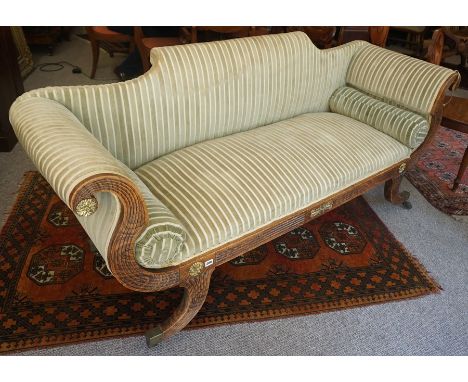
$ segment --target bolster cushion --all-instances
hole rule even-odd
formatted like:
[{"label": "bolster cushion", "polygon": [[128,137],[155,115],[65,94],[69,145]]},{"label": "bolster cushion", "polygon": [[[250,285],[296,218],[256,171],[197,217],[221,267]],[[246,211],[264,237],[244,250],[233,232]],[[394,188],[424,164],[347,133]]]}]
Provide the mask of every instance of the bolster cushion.
[{"label": "bolster cushion", "polygon": [[136,241],[135,246],[135,256],[138,263],[145,268],[161,268],[173,265],[175,262],[179,262],[185,258],[185,243],[187,235],[185,227],[169,208],[153,194],[141,179],[132,170],[129,176],[130,178],[140,191],[144,199],[148,214],[148,224],[146,228],[140,235]]},{"label": "bolster cushion", "polygon": [[141,234],[136,241],[135,248],[135,256],[138,263],[145,268],[161,268],[170,266],[184,258],[185,249],[184,244],[186,240],[186,231],[184,227],[177,217],[160,200],[156,198],[142,181],[138,178],[133,180],[139,187],[142,192],[147,207],[149,219],[148,226]]},{"label": "bolster cushion", "polygon": [[369,96],[355,89],[346,86],[337,89],[330,99],[330,108],[333,112],[341,114],[367,124],[397,140],[411,149],[417,148],[424,140],[429,130],[429,125],[426,119],[420,115],[389,104]]},{"label": "bolster cushion", "polygon": [[179,254],[183,254],[183,247],[186,237],[185,229],[180,224],[167,222],[168,223],[158,225],[152,224],[150,226],[136,242],[136,261],[142,266],[146,268],[160,268],[170,266],[174,264],[176,260],[179,260]]}]

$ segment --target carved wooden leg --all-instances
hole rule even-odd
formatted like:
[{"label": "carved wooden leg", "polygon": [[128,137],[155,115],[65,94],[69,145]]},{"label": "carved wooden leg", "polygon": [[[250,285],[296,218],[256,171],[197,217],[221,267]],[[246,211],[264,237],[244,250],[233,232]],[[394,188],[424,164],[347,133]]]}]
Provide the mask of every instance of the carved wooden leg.
[{"label": "carved wooden leg", "polygon": [[412,207],[411,203],[408,200],[410,195],[411,194],[407,191],[400,192],[399,189],[403,176],[402,174],[385,182],[384,192],[385,198],[393,204],[398,205],[402,205],[406,209],[411,209]]},{"label": "carved wooden leg", "polygon": [[146,341],[148,346],[151,347],[155,346],[163,340],[178,332],[186,326],[198,312],[202,306],[204,302],[208,292],[211,275],[215,267],[214,266],[206,268],[197,276],[191,277],[182,284],[181,285],[184,289],[184,295],[180,304],[175,310],[171,316],[162,323],[146,332]]}]

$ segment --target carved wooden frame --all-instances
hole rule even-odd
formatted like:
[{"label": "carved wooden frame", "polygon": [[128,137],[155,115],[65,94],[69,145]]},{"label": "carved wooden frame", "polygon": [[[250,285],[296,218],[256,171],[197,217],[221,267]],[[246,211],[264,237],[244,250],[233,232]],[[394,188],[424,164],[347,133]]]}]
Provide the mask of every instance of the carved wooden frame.
[{"label": "carved wooden frame", "polygon": [[408,159],[395,164],[339,192],[234,240],[217,247],[175,266],[162,269],[147,269],[138,264],[135,257],[135,241],[148,223],[148,215],[141,195],[137,188],[125,178],[112,174],[102,174],[91,177],[76,186],[70,195],[70,204],[74,210],[81,201],[92,198],[98,192],[112,192],[118,199],[121,205],[121,214],[110,242],[107,258],[109,269],[118,281],[130,289],[142,292],[159,291],[178,286],[184,287],[185,293],[181,304],[166,321],[149,331],[146,336],[148,345],[152,346],[184,328],[196,314],[204,303],[208,290],[211,275],[215,267],[278,237],[331,210],[366,192],[381,183],[385,182],[385,198],[395,204],[405,203],[410,194],[398,191],[405,170],[416,163],[417,159],[433,139],[442,117],[444,96],[449,87],[456,88],[460,80],[458,72],[453,74],[446,82],[437,97],[431,112],[430,130],[424,142]]}]

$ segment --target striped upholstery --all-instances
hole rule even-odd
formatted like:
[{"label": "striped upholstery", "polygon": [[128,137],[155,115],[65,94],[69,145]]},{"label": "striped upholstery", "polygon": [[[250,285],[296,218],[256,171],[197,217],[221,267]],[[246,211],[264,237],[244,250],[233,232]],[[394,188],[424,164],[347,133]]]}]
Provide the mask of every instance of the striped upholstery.
[{"label": "striped upholstery", "polygon": [[53,99],[66,106],[113,156],[132,169],[171,152],[199,142],[265,125],[307,112],[328,111],[328,100],[335,89],[345,84],[345,76],[352,56],[365,42],[355,42],[336,48],[323,51],[316,48],[303,32],[288,33],[205,43],[156,48],[151,51],[152,68],[145,75],[133,80],[119,83],[94,86],[50,87],[31,91],[23,97],[40,97]]},{"label": "striped upholstery", "polygon": [[[353,119],[334,113],[308,113],[285,121],[191,146],[162,157],[141,167],[135,171],[157,198],[170,208],[187,229],[187,241],[173,265],[245,234],[347,187],[409,156],[411,150],[397,141],[369,126]],[[146,266],[159,267],[158,263]]]},{"label": "striped upholstery", "polygon": [[[108,173],[117,174],[132,181],[142,194],[149,216],[149,223],[135,245],[138,262],[144,267],[159,268],[176,264],[206,250],[243,234],[358,181],[408,156],[411,151],[399,142],[363,123],[341,115],[328,113],[330,97],[335,90],[348,84],[375,97],[426,116],[443,81],[452,72],[381,50],[361,41],[326,50],[318,50],[303,32],[290,33],[224,41],[153,49],[151,53],[152,69],[133,81],[96,86],[50,87],[23,94],[11,107],[10,119],[21,143],[38,168],[65,203],[69,204],[70,193],[77,184],[94,175]],[[112,194],[96,194],[100,208],[93,216],[78,218],[100,252],[106,258],[110,240],[121,213],[119,203]]]},{"label": "striped upholstery", "polygon": [[428,118],[437,96],[446,80],[456,72],[452,70],[435,65],[401,54],[369,44],[367,44],[354,56],[350,64],[346,78],[347,85],[362,91],[367,94],[391,104],[407,109]]},{"label": "striped upholstery", "polygon": [[429,124],[427,120],[420,115],[380,101],[357,90],[349,87],[341,87],[334,92],[330,99],[330,107],[331,111],[353,118],[369,125],[389,135],[410,148],[414,149],[420,145],[424,140],[429,130]]},{"label": "striped upholstery", "polygon": [[[49,99],[35,97],[18,99],[10,112],[10,119],[18,139],[36,166],[62,200],[70,207],[69,196],[76,185],[94,175],[106,173],[119,175],[132,181],[140,191],[144,199],[151,223],[137,241],[137,247],[141,253],[142,261],[151,256],[153,244],[164,241],[168,248],[167,256],[171,257],[185,239],[185,230],[169,209],[164,206],[149,190],[133,171],[117,160],[86,130],[76,116],[59,103]],[[99,207],[96,213],[88,217],[77,217],[101,254],[105,257],[109,243],[120,213],[120,206],[115,197],[107,193],[98,193],[96,196]]]}]

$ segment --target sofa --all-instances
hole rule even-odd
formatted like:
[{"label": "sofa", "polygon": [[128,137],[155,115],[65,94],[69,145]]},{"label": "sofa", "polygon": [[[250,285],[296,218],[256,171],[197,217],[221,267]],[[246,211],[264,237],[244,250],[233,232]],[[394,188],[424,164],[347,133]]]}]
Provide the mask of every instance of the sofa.
[{"label": "sofa", "polygon": [[186,289],[181,303],[167,320],[149,330],[146,337],[151,347],[185,327],[203,305],[209,287],[210,277],[215,267],[283,234],[364,193],[377,184],[385,182],[385,199],[409,208],[408,193],[398,190],[402,177],[431,140],[440,121],[445,91],[458,85],[459,73],[359,41],[324,50],[317,49],[303,32],[295,32],[222,41],[157,48],[151,51],[151,70],[134,80],[106,85],[49,87],[28,92],[17,99],[10,109],[10,121],[23,148],[58,195],[75,214],[117,280],[134,291],[151,292],[179,286]]}]

